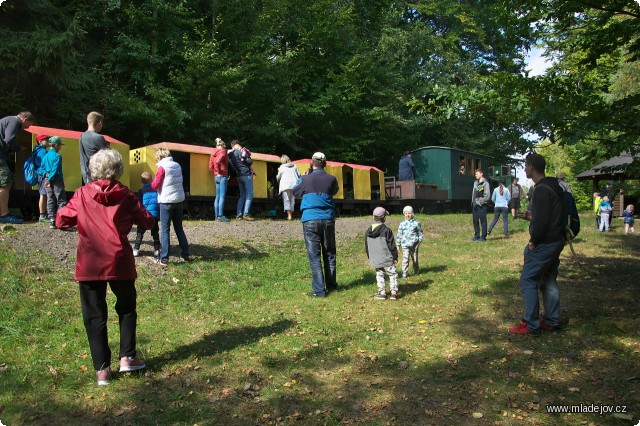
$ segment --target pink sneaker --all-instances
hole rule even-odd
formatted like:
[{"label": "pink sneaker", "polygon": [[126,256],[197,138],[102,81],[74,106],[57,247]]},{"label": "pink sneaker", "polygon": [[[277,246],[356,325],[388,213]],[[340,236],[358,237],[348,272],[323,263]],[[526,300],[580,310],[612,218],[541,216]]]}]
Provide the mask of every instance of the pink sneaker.
[{"label": "pink sneaker", "polygon": [[119,372],[128,372],[140,370],[146,368],[146,365],[140,360],[136,357],[122,357],[120,363],[120,367]]},{"label": "pink sneaker", "polygon": [[96,371],[97,385],[100,386],[105,386],[109,384],[109,381],[111,377],[111,371],[109,366],[104,369]]}]

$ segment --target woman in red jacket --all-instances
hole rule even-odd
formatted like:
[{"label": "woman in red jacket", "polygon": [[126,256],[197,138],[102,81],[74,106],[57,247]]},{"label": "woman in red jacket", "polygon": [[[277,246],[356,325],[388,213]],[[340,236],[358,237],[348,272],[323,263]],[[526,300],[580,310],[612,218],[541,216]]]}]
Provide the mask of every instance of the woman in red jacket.
[{"label": "woman in red jacket", "polygon": [[228,163],[228,156],[225,142],[218,138],[216,138],[216,149],[212,151],[209,164],[209,170],[213,172],[215,177],[216,195],[214,202],[214,208],[215,220],[222,222],[229,222],[229,220],[224,214],[224,207],[229,178]]},{"label": "woman in red jacket", "polygon": [[119,317],[120,331],[120,372],[136,371],[145,368],[145,364],[136,357],[136,325],[137,317],[135,280],[137,276],[132,248],[127,238],[133,223],[145,229],[151,229],[156,220],[141,204],[137,196],[117,180],[123,174],[123,159],[116,150],[104,149],[90,157],[89,167],[93,181],[79,188],[65,207],[58,211],[56,221],[57,227],[62,230],[77,226],[78,232],[78,243],[76,265],[76,279],[79,283],[82,312],[98,384],[107,385],[111,375],[111,353],[108,343],[107,323],[108,313],[106,298],[107,282],[117,299],[115,308]]}]

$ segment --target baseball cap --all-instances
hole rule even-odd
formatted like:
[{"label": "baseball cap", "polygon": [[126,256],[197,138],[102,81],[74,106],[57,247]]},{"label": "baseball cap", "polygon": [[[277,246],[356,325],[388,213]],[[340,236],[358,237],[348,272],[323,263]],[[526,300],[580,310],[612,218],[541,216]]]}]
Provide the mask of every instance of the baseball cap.
[{"label": "baseball cap", "polygon": [[324,161],[326,161],[326,157],[324,153],[320,152],[315,152],[312,157],[313,160]]},{"label": "baseball cap", "polygon": [[43,140],[49,138],[49,136],[47,135],[45,135],[41,134],[43,135],[39,135],[36,137],[36,141],[39,143]]},{"label": "baseball cap", "polygon": [[56,144],[64,145],[64,144],[61,139],[57,136],[51,136],[49,139],[49,145],[51,146],[58,145]]},{"label": "baseball cap", "polygon": [[376,207],[373,212],[373,216],[377,218],[383,218],[387,215],[389,215],[389,212],[387,211],[382,207]]}]

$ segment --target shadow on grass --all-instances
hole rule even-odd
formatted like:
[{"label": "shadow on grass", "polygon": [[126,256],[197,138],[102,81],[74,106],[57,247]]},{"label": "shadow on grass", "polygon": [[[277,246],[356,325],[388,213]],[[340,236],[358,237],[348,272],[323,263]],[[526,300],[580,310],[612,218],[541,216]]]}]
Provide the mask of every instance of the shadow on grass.
[{"label": "shadow on grass", "polygon": [[[472,299],[461,293],[442,323],[434,310],[434,322],[411,328],[401,330],[412,338],[396,341],[385,325],[363,325],[361,331],[347,336],[318,335],[303,345],[285,339],[270,352],[251,351],[234,355],[252,357],[262,371],[248,372],[241,366],[219,369],[217,376],[193,373],[186,368],[171,376],[120,382],[103,403],[86,406],[82,398],[62,407],[54,395],[42,393],[25,399],[30,383],[16,373],[11,382],[24,387],[13,401],[25,415],[21,422],[40,424],[100,422],[104,424],[362,424],[493,425],[546,424],[560,425],[587,424],[610,425],[637,424],[640,412],[638,356],[639,340],[637,309],[640,262],[629,254],[620,258],[586,257],[575,263],[562,254],[559,279],[564,329],[558,333],[544,333],[541,337],[511,336],[505,330],[523,315],[517,280],[500,279],[472,287]],[[263,327],[246,327],[216,332],[148,361],[151,367],[159,370],[170,360],[185,360],[196,356],[206,364],[206,358],[260,341],[262,337],[285,333],[296,324],[284,319]],[[632,420],[624,422],[609,415],[586,413],[570,415],[546,413],[549,404],[597,404],[624,405]],[[425,281],[407,286],[429,286],[446,267],[430,268]],[[373,271],[367,271],[362,279],[344,286],[369,285],[376,280]],[[423,359],[417,358],[415,349],[433,346],[442,348]],[[396,308],[401,316],[402,298],[397,305],[379,305],[385,319]],[[111,404],[114,393],[126,393],[126,403]],[[29,406],[37,396],[39,409],[35,413]],[[318,319],[334,312],[318,310]],[[382,334],[369,328],[385,327]],[[56,417],[50,417],[45,409],[50,409]]]},{"label": "shadow on grass", "polygon": [[[266,257],[270,254],[251,245],[245,242],[241,242],[240,247],[227,245],[213,247],[213,246],[198,244],[189,244],[189,251],[195,262],[204,262],[226,260],[231,260],[238,261],[248,259],[258,259]],[[173,244],[170,251],[170,257],[178,258],[181,254],[180,249],[177,245]],[[146,250],[144,246],[141,249],[141,255],[152,255],[152,249],[147,246]]]},{"label": "shadow on grass", "polygon": [[190,344],[179,346],[174,350],[146,360],[145,362],[154,370],[160,369],[169,362],[188,359],[192,357],[206,357],[232,350],[240,346],[253,344],[264,337],[270,336],[282,333],[296,324],[289,319],[284,319],[265,326],[256,327],[248,326],[244,327],[218,331],[214,333],[204,335],[201,339]]}]

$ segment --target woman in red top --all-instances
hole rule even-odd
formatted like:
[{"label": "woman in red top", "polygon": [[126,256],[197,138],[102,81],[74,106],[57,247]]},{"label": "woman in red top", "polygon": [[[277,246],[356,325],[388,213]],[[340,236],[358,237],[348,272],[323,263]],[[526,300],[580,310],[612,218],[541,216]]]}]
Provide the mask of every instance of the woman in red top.
[{"label": "woman in red top", "polygon": [[216,195],[214,203],[214,207],[215,219],[221,222],[229,222],[228,218],[224,216],[224,206],[229,177],[228,164],[228,156],[225,142],[218,138],[216,138],[216,149],[214,149],[210,157],[209,168],[214,174],[216,187]]},{"label": "woman in red top", "polygon": [[117,300],[115,306],[120,326],[120,372],[134,371],[145,368],[145,364],[136,357],[136,325],[137,317],[135,280],[137,276],[132,248],[128,240],[128,234],[134,224],[146,229],[151,229],[156,220],[141,204],[137,196],[117,180],[123,174],[123,159],[116,150],[104,149],[91,156],[89,167],[93,181],[79,188],[65,207],[58,211],[56,221],[58,228],[65,230],[77,225],[78,243],[76,265],[76,279],[79,283],[82,312],[98,384],[107,385],[110,378],[111,352],[109,348],[107,329],[108,309],[106,301],[107,281]]}]

